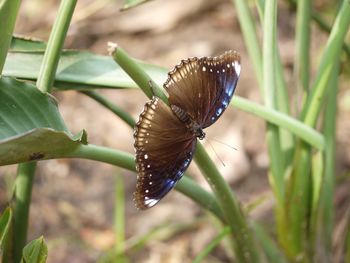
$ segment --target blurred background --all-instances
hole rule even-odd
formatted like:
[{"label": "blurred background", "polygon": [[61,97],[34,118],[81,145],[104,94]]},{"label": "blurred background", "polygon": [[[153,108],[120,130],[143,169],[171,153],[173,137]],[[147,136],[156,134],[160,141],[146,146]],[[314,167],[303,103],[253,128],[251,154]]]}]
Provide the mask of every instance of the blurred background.
[{"label": "blurred background", "polygon": [[[49,248],[48,262],[95,262],[105,257],[115,244],[114,225],[116,176],[122,176],[125,183],[126,226],[125,233],[127,239],[135,240],[153,229],[157,229],[151,239],[135,249],[129,251],[130,262],[190,262],[217,234],[217,222],[188,198],[173,190],[156,207],[141,213],[134,207],[132,194],[135,188],[136,174],[106,164],[85,160],[68,160],[64,159],[39,162],[34,185],[30,215],[29,240],[44,235]],[[240,52],[242,57],[241,77],[235,93],[252,101],[262,103],[255,75],[247,53],[232,1],[214,0],[210,1],[200,0],[155,0],[130,10],[121,12],[122,1],[104,0],[79,0],[65,44],[66,48],[92,51],[107,56],[107,41],[117,42],[133,57],[171,69],[184,58],[195,56],[213,56],[230,49]],[[249,215],[273,230],[273,198],[268,184],[267,169],[269,163],[265,142],[265,125],[262,120],[234,108],[229,108],[216,124],[206,130],[208,139],[225,166],[220,162],[207,141],[202,142],[244,206],[256,205]],[[111,113],[86,96],[75,91],[54,92],[59,102],[60,111],[70,130],[74,133],[86,129],[90,143],[106,146],[133,153],[133,132],[129,127]],[[350,99],[349,80],[342,79],[338,107],[337,141],[340,146],[337,151],[337,189],[334,201],[336,206],[336,231],[341,224],[350,199],[350,123],[348,119],[350,112]],[[22,0],[15,32],[21,35],[47,40],[60,0]],[[294,29],[295,25],[294,10],[284,1],[280,1],[278,28],[279,46],[289,87],[291,105],[298,105],[298,98],[293,92]],[[102,93],[137,119],[147,99],[140,90],[103,90]],[[11,189],[17,166],[0,167],[0,204],[2,209],[6,207],[11,197]],[[313,23],[312,30],[312,62],[315,67],[318,63],[328,36]],[[204,262],[230,262],[231,256],[223,245],[218,247]],[[314,8],[331,15],[333,10],[327,1],[314,1]],[[188,172],[209,191],[194,162]],[[215,142],[215,138],[238,149],[236,150]]]}]

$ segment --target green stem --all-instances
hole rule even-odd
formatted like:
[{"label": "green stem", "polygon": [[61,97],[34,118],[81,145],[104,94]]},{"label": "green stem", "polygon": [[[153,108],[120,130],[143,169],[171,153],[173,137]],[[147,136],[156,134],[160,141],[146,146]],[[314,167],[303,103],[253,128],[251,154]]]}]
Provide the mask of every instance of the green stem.
[{"label": "green stem", "polygon": [[13,207],[13,219],[14,217],[13,224],[14,224],[13,231],[13,259],[15,263],[20,262],[22,257],[22,250],[26,243],[27,239],[27,231],[29,219],[29,214],[33,181],[35,173],[36,167],[36,161],[31,163],[19,164],[15,184],[14,198]]},{"label": "green stem", "polygon": [[8,51],[12,38],[13,31],[14,29],[18,11],[20,6],[20,0],[0,0],[0,19],[1,23],[0,42],[0,77],[1,75]]},{"label": "green stem", "polygon": [[333,71],[331,80],[329,84],[332,88],[329,93],[327,100],[327,104],[324,121],[324,132],[326,140],[327,149],[324,153],[325,159],[325,166],[324,177],[320,195],[320,205],[319,218],[320,222],[317,222],[321,228],[319,232],[321,235],[319,240],[321,240],[324,248],[324,256],[326,257],[326,261],[331,262],[332,256],[332,244],[334,208],[333,204],[334,192],[335,169],[336,147],[336,143],[335,139],[336,135],[337,98],[339,83],[339,69],[340,65],[338,64]]},{"label": "green stem", "polygon": [[[263,53],[263,67],[264,95],[266,107],[274,109],[278,108],[275,95],[279,91],[277,91],[275,75],[276,69],[275,61],[276,41],[277,43],[276,34],[277,12],[277,0],[265,1],[264,22],[264,30]],[[282,207],[284,202],[284,162],[283,155],[281,151],[279,135],[279,128],[275,125],[267,124],[267,132],[266,136],[269,149],[270,163],[271,170],[270,177],[272,181],[272,187],[276,197],[279,207]]]},{"label": "green stem", "polygon": [[104,106],[116,115],[125,122],[132,128],[134,127],[136,122],[135,121],[131,115],[120,108],[112,102],[97,92],[92,90],[93,91],[82,91],[80,92],[88,96],[98,102],[102,105]]},{"label": "green stem", "polygon": [[117,174],[116,176],[115,189],[115,193],[114,220],[115,242],[115,251],[118,256],[118,258],[122,260],[124,256],[123,250],[124,252],[125,232],[125,189],[123,177],[122,178],[121,174]]},{"label": "green stem", "polygon": [[292,176],[291,174],[291,184],[290,195],[287,199],[287,205],[285,209],[288,219],[288,225],[290,226],[286,231],[288,232],[279,238],[286,241],[285,246],[288,255],[291,259],[296,261],[300,258],[303,259],[299,262],[310,262],[310,257],[309,250],[307,249],[310,244],[308,244],[309,238],[309,214],[311,202],[310,198],[311,194],[311,147],[300,141],[295,154]]},{"label": "green stem", "polygon": [[[287,117],[290,113],[290,106],[289,102],[288,89],[284,75],[284,71],[278,47],[276,44],[275,58],[276,76],[276,80],[277,98],[276,96],[277,102],[277,108],[279,112],[284,113]],[[283,129],[279,129],[280,145],[281,149],[285,156],[284,160],[287,167],[290,163],[294,149],[295,143],[295,139],[292,134],[288,131]]]},{"label": "green stem", "polygon": [[[106,147],[99,146],[88,144],[90,145],[82,145],[72,152],[66,153],[59,157],[68,158],[79,158],[93,160],[107,163],[132,171],[136,171],[135,165],[134,156],[131,154],[116,150]],[[193,200],[202,207],[210,211],[220,219],[224,221],[221,209],[216,200],[214,196],[206,191],[193,181],[186,176],[184,176],[178,183],[175,188]]]},{"label": "green stem", "polygon": [[350,5],[349,1],[343,1],[341,8],[337,16],[331,32],[324,52],[321,61],[312,89],[311,93],[305,106],[303,110],[302,116],[305,123],[313,127],[317,124],[317,120],[322,106],[324,102],[324,98],[326,93],[326,87],[329,87],[328,83],[330,79],[332,71],[340,56],[342,46],[344,42],[345,37],[348,31],[350,23]]},{"label": "green stem", "polygon": [[321,150],[323,150],[325,146],[325,141],[323,136],[319,132],[307,125],[298,120],[278,111],[269,108],[250,101],[239,96],[235,96],[232,100],[231,105],[236,107],[246,112],[250,113],[263,119],[269,122],[282,128],[284,128],[293,133],[309,144]]},{"label": "green stem", "polygon": [[271,237],[267,232],[267,228],[262,226],[255,222],[253,222],[252,225],[255,231],[254,231],[258,240],[259,240],[265,253],[268,262],[281,263],[286,263],[288,262],[285,256],[280,248]]},{"label": "green stem", "polygon": [[[311,16],[312,18],[320,28],[326,32],[331,32],[332,28],[322,16],[321,14],[316,11],[312,9],[311,12]],[[349,59],[350,57],[350,45],[349,45],[344,42],[342,47],[348,57]],[[288,0],[289,4],[295,7],[297,0]]]},{"label": "green stem", "polygon": [[296,50],[297,54],[295,58],[297,87],[298,91],[304,91],[305,96],[307,96],[309,89],[309,54],[310,40],[310,36],[311,0],[298,0],[297,5],[297,12],[296,35]]},{"label": "green stem", "polygon": [[48,42],[37,80],[37,86],[41,91],[46,92],[50,92],[52,88],[54,81],[59,60],[61,52],[71,20],[77,1],[78,0],[62,0],[58,11],[58,15],[53,26]]},{"label": "green stem", "polygon": [[250,57],[253,64],[254,70],[256,72],[256,76],[260,87],[262,92],[263,86],[262,57],[261,50],[258,39],[255,26],[255,22],[251,13],[248,6],[248,2],[245,0],[230,0],[235,6],[237,10],[236,13],[238,17],[247,48]]},{"label": "green stem", "polygon": [[256,245],[253,240],[251,231],[248,227],[244,214],[236,198],[230,188],[221,175],[214,164],[209,157],[201,143],[198,142],[195,156],[195,160],[214,193],[218,199],[224,213],[227,223],[231,227],[234,237],[234,241],[236,255],[240,262],[259,262]]},{"label": "green stem", "polygon": [[110,53],[112,54],[113,58],[128,75],[135,81],[137,85],[141,88],[148,98],[152,98],[154,96],[161,98],[168,105],[168,100],[163,91],[151,78],[136,61],[135,61],[120,47],[113,43],[109,43],[110,49]]},{"label": "green stem", "polygon": [[[332,27],[328,24],[327,23],[322,17],[319,13],[313,10],[312,9],[311,15],[314,21],[318,24],[320,28],[329,33],[330,32],[331,32]],[[344,42],[342,47],[346,54],[349,59],[350,57],[350,45],[345,42]]]},{"label": "green stem", "polygon": [[[277,91],[275,95],[276,97],[276,110],[282,113],[289,115],[290,111],[289,98],[288,93],[288,89],[284,73],[283,65],[277,43],[274,47],[276,51],[272,52],[275,54],[275,68],[276,72],[275,73],[276,89]],[[279,129],[280,144],[281,150],[284,154],[285,158],[285,165],[289,164],[294,152],[295,140],[293,136],[290,132],[283,129]],[[264,8],[265,0],[256,0],[256,5],[259,13],[260,23],[264,25]]]}]

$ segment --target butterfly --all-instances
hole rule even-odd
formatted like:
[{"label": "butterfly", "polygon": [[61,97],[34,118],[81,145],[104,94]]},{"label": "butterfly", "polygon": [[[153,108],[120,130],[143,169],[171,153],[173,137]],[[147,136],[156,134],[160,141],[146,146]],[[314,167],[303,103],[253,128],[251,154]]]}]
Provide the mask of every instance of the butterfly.
[{"label": "butterfly", "polygon": [[181,178],[191,162],[196,148],[197,138],[201,139],[205,137],[204,129],[214,123],[222,114],[228,106],[231,100],[239,78],[241,66],[239,53],[232,51],[228,51],[221,55],[214,57],[191,58],[184,60],[168,73],[168,78],[164,85],[170,106],[166,104],[159,98],[154,96],[151,101],[146,103],[134,130],[136,158],[137,182],[134,200],[137,208],[143,210],[151,207],[158,203],[176,184]]}]

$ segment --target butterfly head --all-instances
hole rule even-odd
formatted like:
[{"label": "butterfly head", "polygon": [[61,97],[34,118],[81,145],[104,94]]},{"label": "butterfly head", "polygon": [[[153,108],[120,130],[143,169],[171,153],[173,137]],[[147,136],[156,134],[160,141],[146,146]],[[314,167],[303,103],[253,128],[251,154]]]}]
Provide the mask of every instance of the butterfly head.
[{"label": "butterfly head", "polygon": [[197,130],[196,128],[195,134],[198,139],[202,140],[204,139],[206,135],[204,131],[200,128],[198,128]]}]

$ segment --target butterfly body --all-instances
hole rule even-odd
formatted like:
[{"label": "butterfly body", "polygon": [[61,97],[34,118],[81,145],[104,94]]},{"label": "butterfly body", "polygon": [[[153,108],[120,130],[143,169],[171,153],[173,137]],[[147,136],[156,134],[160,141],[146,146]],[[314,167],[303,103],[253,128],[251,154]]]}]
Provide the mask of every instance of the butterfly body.
[{"label": "butterfly body", "polygon": [[175,105],[171,105],[171,108],[173,112],[179,119],[181,121],[185,124],[187,128],[195,134],[197,138],[202,140],[203,139],[205,138],[205,134],[200,125],[194,120],[193,120],[189,114],[179,107]]},{"label": "butterfly body", "polygon": [[171,71],[164,87],[169,95],[169,106],[157,97],[153,97],[151,101],[147,102],[135,127],[134,135],[135,141],[134,145],[136,152],[136,168],[138,172],[136,190],[134,194],[135,205],[140,209],[146,209],[152,207],[170,191],[180,179],[192,160],[197,142],[196,138],[203,139],[205,135],[203,129],[213,124],[222,114],[228,106],[233,95],[240,74],[240,57],[235,51],[228,51],[222,55],[215,57],[191,58],[184,60]]}]

